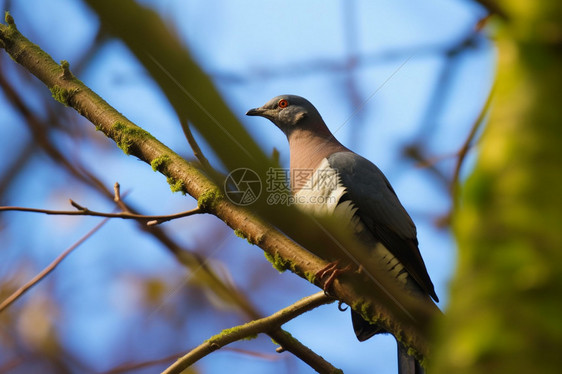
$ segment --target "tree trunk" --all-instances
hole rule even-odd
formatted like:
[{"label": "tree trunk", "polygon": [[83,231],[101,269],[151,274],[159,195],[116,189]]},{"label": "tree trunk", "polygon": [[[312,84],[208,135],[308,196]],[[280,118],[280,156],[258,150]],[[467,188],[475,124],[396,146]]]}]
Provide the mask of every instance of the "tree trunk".
[{"label": "tree trunk", "polygon": [[499,58],[496,98],[489,123],[483,135],[476,167],[464,186],[454,218],[454,225],[459,247],[459,256],[456,274],[452,284],[450,304],[440,328],[438,341],[433,351],[433,373],[553,373],[562,371],[562,115],[562,1],[497,1],[509,19],[492,25],[496,32]]}]

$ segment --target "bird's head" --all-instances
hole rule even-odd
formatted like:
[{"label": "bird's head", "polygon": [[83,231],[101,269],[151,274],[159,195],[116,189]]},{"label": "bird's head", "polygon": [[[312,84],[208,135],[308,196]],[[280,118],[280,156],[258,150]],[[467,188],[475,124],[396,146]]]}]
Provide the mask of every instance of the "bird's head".
[{"label": "bird's head", "polygon": [[326,127],[318,111],[309,101],[302,97],[294,95],[280,95],[270,100],[261,107],[249,110],[245,115],[254,116],[260,116],[270,120],[288,136],[296,129],[305,129],[309,128],[313,131],[316,126]]}]

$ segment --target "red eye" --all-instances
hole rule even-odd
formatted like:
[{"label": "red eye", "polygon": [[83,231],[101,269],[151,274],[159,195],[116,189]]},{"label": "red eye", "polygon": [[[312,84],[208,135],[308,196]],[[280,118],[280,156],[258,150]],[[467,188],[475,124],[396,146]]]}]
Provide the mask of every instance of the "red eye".
[{"label": "red eye", "polygon": [[281,99],[280,101],[279,99],[278,106],[280,108],[284,108],[288,106],[289,105],[287,100],[285,99]]}]

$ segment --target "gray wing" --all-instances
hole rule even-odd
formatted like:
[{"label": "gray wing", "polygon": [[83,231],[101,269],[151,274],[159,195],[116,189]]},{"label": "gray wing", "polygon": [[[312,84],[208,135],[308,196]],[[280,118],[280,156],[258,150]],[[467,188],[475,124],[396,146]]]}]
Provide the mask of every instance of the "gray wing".
[{"label": "gray wing", "polygon": [[330,166],[337,170],[342,183],[347,188],[347,194],[341,198],[351,200],[357,208],[357,214],[362,222],[377,240],[381,242],[400,262],[418,285],[434,299],[439,301],[418,248],[416,228],[412,220],[400,202],[389,182],[381,171],[370,161],[352,152],[339,152],[331,155],[328,159]]}]

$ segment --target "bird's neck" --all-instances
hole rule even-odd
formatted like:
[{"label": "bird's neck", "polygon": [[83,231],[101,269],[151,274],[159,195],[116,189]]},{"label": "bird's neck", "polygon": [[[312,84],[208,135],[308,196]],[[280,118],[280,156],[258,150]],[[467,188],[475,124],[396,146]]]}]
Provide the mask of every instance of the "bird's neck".
[{"label": "bird's neck", "polygon": [[301,188],[305,181],[296,184],[293,175],[296,170],[313,172],[325,157],[326,158],[335,152],[350,151],[336,140],[326,127],[324,131],[301,129],[297,129],[292,132],[289,137],[290,155],[291,187],[294,194]]}]

